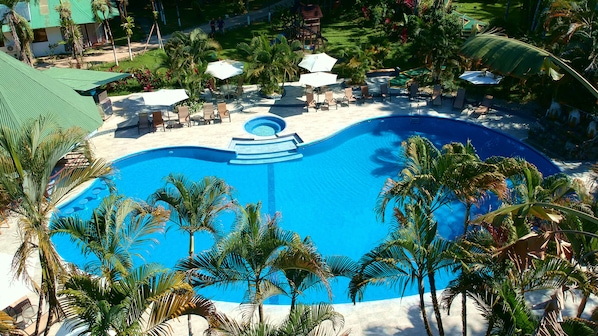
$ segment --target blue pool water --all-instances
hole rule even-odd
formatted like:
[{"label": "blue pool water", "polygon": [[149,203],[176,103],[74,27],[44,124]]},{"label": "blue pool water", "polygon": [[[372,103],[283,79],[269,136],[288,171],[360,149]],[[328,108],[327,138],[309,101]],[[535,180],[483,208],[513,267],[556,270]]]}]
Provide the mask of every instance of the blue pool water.
[{"label": "blue pool water", "polygon": [[[377,196],[387,178],[396,176],[402,167],[399,157],[401,142],[413,135],[425,136],[439,146],[452,141],[466,142],[469,138],[482,158],[494,155],[522,157],[533,163],[546,175],[557,173],[559,169],[544,156],[522,143],[501,133],[476,125],[454,120],[429,117],[414,118],[403,116],[374,119],[356,124],[324,140],[300,146],[299,151],[304,155],[301,160],[263,165],[232,165],[227,162],[234,157],[234,152],[196,147],[169,147],[133,154],[115,162],[117,172],[114,178],[119,193],[142,200],[164,184],[162,178],[172,172],[185,174],[193,180],[209,175],[219,176],[234,187],[240,204],[262,201],[264,214],[280,211],[282,215],[281,227],[298,232],[302,237],[310,236],[323,255],[345,255],[357,260],[383,239],[388,229],[388,225],[377,221],[373,211]],[[161,243],[150,250],[146,260],[172,267],[178,259],[187,256],[188,236],[176,230],[169,230],[166,235],[160,237]],[[88,217],[91,211],[108,192],[102,184],[97,182],[76,199],[61,207],[61,214],[76,214]],[[436,214],[441,236],[450,239],[462,233],[463,208],[457,203]],[[84,265],[80,252],[64,236],[55,240],[59,252],[66,260]],[[399,289],[372,286],[366,290],[364,300],[375,300],[399,297]],[[199,293],[216,300],[241,302],[242,291],[210,289]],[[334,303],[349,302],[346,289],[348,280],[341,279],[333,281]],[[307,293],[301,302],[327,301],[326,293],[321,290],[314,293]],[[208,249],[213,242],[200,234],[196,242],[196,252]],[[225,215],[220,218],[222,228],[229,229],[232,221],[232,215]],[[452,276],[444,275],[437,280],[437,288],[444,288]],[[268,303],[289,303],[285,298],[273,298]],[[404,295],[416,295],[416,288],[409,288]]]},{"label": "blue pool water", "polygon": [[285,120],[279,117],[275,116],[261,116],[249,120],[245,123],[244,127],[247,132],[255,135],[262,136],[271,136],[275,135],[279,133],[286,128],[286,124]]}]

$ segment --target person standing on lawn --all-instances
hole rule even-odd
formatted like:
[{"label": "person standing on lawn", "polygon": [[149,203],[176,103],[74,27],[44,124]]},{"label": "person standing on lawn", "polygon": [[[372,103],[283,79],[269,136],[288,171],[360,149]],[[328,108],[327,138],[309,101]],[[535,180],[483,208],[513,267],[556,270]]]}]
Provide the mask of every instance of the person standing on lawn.
[{"label": "person standing on lawn", "polygon": [[220,34],[224,34],[224,24],[225,24],[223,19],[221,18],[223,17],[219,17],[218,21],[217,22],[218,30]]},{"label": "person standing on lawn", "polygon": [[211,37],[214,37],[215,36],[216,28],[216,22],[214,18],[213,17],[210,21],[211,35]]}]

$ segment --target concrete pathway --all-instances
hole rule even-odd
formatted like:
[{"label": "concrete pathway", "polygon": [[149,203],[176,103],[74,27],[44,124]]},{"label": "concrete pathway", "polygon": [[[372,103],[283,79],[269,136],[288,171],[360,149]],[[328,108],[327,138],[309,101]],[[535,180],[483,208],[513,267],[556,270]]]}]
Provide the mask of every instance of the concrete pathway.
[{"label": "concrete pathway", "polygon": [[[249,13],[231,17],[225,19],[225,35],[227,30],[248,26],[257,21],[264,21],[269,19],[274,10],[292,6],[294,2],[293,0],[282,0],[272,5],[258,10],[250,11]],[[113,49],[109,43],[100,48],[87,50],[84,55],[83,60],[84,67],[88,68],[93,65],[108,62],[115,62]],[[155,31],[147,43],[147,38],[141,41],[134,41],[130,44],[133,56],[143,53],[148,50],[155,49],[159,47],[158,39]],[[54,66],[57,67],[73,67],[74,64],[71,58],[64,58],[53,60],[48,57],[38,60],[36,67],[41,69]],[[116,46],[116,56],[118,60],[127,60],[129,57],[128,45]],[[198,27],[208,34],[211,31],[209,22],[205,22],[193,28],[182,30],[187,33]],[[164,35],[161,42],[165,44],[171,35]]]}]

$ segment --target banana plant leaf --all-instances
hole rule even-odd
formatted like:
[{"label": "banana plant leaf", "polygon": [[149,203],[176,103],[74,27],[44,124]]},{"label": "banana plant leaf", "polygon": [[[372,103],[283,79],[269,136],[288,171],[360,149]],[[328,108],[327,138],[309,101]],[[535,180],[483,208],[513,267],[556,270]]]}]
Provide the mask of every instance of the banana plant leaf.
[{"label": "banana plant leaf", "polygon": [[547,74],[554,80],[558,80],[563,76],[559,71],[563,71],[571,75],[583,85],[598,99],[598,90],[586,79],[563,60],[552,54],[544,50],[521,41],[492,33],[481,33],[465,42],[461,49],[462,54],[470,58],[481,61],[481,63],[499,73],[520,78],[524,78],[530,75],[541,74]]}]

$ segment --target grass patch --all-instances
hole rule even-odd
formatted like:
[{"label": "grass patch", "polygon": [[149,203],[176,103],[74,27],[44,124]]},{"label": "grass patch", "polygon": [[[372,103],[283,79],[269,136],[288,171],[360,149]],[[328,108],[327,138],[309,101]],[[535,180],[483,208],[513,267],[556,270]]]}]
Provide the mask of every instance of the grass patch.
[{"label": "grass patch", "polygon": [[164,51],[160,49],[154,49],[138,55],[134,57],[132,61],[126,60],[119,61],[119,65],[117,68],[113,62],[98,64],[91,67],[91,70],[106,71],[112,70],[113,71],[119,71],[126,72],[132,69],[141,68],[147,68],[151,70],[156,70],[161,62],[161,55],[164,55]]}]

